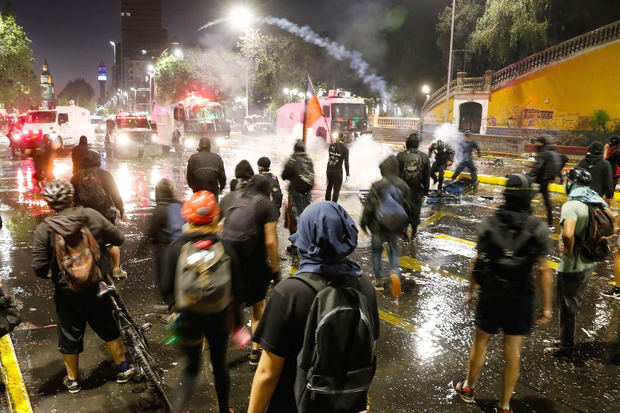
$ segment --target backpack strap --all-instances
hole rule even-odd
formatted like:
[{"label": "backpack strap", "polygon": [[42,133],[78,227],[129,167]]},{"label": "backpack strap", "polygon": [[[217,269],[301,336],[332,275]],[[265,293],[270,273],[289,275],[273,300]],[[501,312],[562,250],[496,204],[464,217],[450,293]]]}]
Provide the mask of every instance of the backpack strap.
[{"label": "backpack strap", "polygon": [[323,277],[317,274],[313,273],[299,273],[288,278],[299,280],[304,283],[314,290],[317,293],[324,289],[328,287],[328,281]]},{"label": "backpack strap", "polygon": [[493,227],[495,230],[491,231],[491,238],[492,242],[497,244],[502,250],[515,251],[519,251],[530,239],[535,229],[539,222],[534,216],[528,216],[522,230],[516,238],[512,239],[508,239],[498,234],[503,233],[500,227],[502,226],[500,221],[495,214],[491,218],[493,221]]}]

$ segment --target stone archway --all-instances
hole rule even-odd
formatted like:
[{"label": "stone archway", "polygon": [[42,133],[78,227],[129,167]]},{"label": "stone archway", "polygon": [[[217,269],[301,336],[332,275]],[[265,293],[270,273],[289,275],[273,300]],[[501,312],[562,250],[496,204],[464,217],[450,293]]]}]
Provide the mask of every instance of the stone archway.
[{"label": "stone archway", "polygon": [[459,131],[464,131],[469,130],[476,134],[480,133],[482,117],[482,104],[475,102],[467,102],[459,105]]}]

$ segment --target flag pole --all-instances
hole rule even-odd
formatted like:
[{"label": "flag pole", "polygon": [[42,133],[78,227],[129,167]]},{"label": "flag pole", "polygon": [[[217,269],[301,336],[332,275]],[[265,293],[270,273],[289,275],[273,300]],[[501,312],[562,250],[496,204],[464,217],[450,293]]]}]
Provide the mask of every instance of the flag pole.
[{"label": "flag pole", "polygon": [[305,81],[304,96],[305,94],[304,101],[304,110],[303,131],[302,140],[305,144],[306,143],[307,133],[307,118],[308,112],[307,108],[308,100],[308,80],[309,76],[308,74]]}]

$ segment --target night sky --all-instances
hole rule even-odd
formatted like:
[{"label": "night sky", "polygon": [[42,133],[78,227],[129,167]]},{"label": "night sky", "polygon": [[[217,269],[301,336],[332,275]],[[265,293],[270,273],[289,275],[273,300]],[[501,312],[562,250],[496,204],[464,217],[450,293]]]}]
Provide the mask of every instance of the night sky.
[{"label": "night sky", "polygon": [[[97,66],[102,56],[109,68],[113,61],[113,52],[109,42],[120,38],[120,0],[13,0],[18,24],[22,25],[31,41],[35,59],[35,74],[39,75],[43,61],[47,57],[58,94],[69,80],[82,76],[95,87]],[[450,0],[294,0],[247,1],[261,14],[287,18],[300,25],[308,25],[317,31],[360,51],[372,61],[379,59],[384,48],[376,32],[384,27],[379,11],[395,4],[403,4],[412,13],[434,17]],[[198,27],[213,19],[223,16],[235,2],[231,0],[163,0],[163,26],[168,28],[169,39],[188,44],[194,44],[199,41]],[[428,30],[433,30],[428,39],[430,46],[434,45],[434,22],[427,18]],[[220,26],[209,30],[233,36],[226,27]],[[360,29],[367,34],[367,40],[359,36]],[[0,0],[1,7],[9,0]]]}]

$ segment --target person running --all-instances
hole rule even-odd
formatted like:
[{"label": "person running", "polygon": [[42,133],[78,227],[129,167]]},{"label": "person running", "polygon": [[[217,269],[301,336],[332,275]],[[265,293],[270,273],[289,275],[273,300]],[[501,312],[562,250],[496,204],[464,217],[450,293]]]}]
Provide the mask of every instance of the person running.
[{"label": "person running", "polygon": [[350,175],[349,162],[349,151],[344,142],[344,134],[341,132],[338,133],[337,141],[329,146],[329,155],[326,173],[327,181],[327,185],[325,197],[326,201],[338,202],[339,195],[343,179],[342,167],[344,162],[346,174],[346,179],[348,179]]},{"label": "person running", "polygon": [[580,161],[577,166],[588,171],[592,177],[592,181],[590,187],[602,197],[606,198],[609,200],[613,199],[614,191],[613,180],[613,176],[611,164],[607,160],[603,159],[604,148],[602,143],[595,141],[589,147],[585,158]]},{"label": "person running", "polygon": [[477,152],[479,158],[483,155],[478,144],[472,138],[471,131],[467,130],[464,134],[464,139],[459,144],[459,153],[461,158],[453,175],[453,180],[457,180],[461,172],[466,168],[470,171],[472,181],[477,182],[477,171],[472,154],[474,150]]},{"label": "person running", "polygon": [[610,162],[612,168],[613,180],[613,186],[614,192],[620,176],[620,136],[615,135],[610,137],[609,141],[604,147],[604,159]]},{"label": "person running", "polygon": [[[406,182],[399,178],[399,166],[396,157],[390,156],[380,164],[382,179],[372,184],[369,194],[364,204],[360,226],[364,233],[371,232],[372,261],[375,289],[382,292],[388,284],[393,298],[399,298],[402,294],[400,278],[400,248],[398,244],[398,238],[410,222],[412,213],[410,189]],[[387,280],[383,280],[382,258],[383,246],[387,242],[387,252],[389,263],[389,276]]]},{"label": "person running", "polygon": [[265,157],[261,157],[257,163],[258,169],[260,174],[269,178],[272,182],[272,188],[270,198],[275,207],[278,212],[278,218],[280,215],[280,211],[282,206],[282,202],[283,196],[278,177],[272,173],[270,171],[271,162],[269,158]]},{"label": "person running", "polygon": [[[261,175],[255,175],[251,180],[248,186],[242,191],[238,192],[230,202],[226,198],[222,200],[222,205],[226,204],[226,209],[221,210],[224,221],[222,238],[227,252],[231,255],[233,274],[233,287],[237,309],[235,313],[235,326],[242,325],[238,308],[243,305],[252,307],[251,329],[253,334],[258,327],[264,311],[266,293],[271,280],[279,279],[280,265],[280,259],[278,253],[278,238],[276,230],[278,215],[269,197],[272,189],[272,182],[268,177]],[[253,341],[249,361],[251,365],[257,365],[261,355],[259,342]]]},{"label": "person running", "polygon": [[[104,216],[115,226],[118,215],[122,221],[125,219],[123,202],[114,179],[112,175],[107,171],[100,168],[101,164],[100,154],[96,151],[90,149],[84,158],[83,169],[74,175],[71,181],[75,189],[75,201],[76,205],[82,206],[94,209]],[[120,264],[120,248],[113,246],[109,248],[113,266],[113,277],[118,278],[126,278],[127,274],[122,268]]]},{"label": "person running", "polygon": [[550,230],[554,230],[553,223],[553,209],[549,193],[548,185],[554,181],[558,172],[558,166],[555,152],[550,147],[548,139],[542,135],[534,139],[534,144],[537,152],[535,166],[527,173],[539,186],[539,190],[542,195],[547,213],[547,223]]},{"label": "person running", "polygon": [[[224,294],[220,300],[209,306],[208,311],[201,311],[198,305],[193,306],[187,303],[188,299],[178,300],[182,283],[180,269],[189,266],[190,251],[197,250],[196,255],[205,250],[210,250],[212,258],[207,258],[208,262],[199,264],[208,266],[207,273],[213,270],[213,277],[218,276],[218,283],[226,281],[225,276],[230,277],[230,261],[218,239],[219,210],[215,196],[207,191],[197,191],[182,206],[182,215],[188,223],[181,236],[170,244],[166,252],[165,265],[162,276],[161,292],[168,305],[177,309],[179,314],[176,323],[181,344],[188,361],[180,379],[178,395],[173,407],[172,412],[185,411],[190,401],[200,369],[203,338],[207,339],[220,413],[233,413],[229,408],[230,376],[226,356],[229,333],[229,320],[231,300],[230,294]],[[230,291],[230,285],[224,285],[223,290]],[[212,289],[218,288],[218,284],[211,282]]]},{"label": "person running", "polygon": [[467,304],[472,305],[474,298],[474,284],[480,284],[479,298],[476,310],[473,342],[470,353],[466,378],[454,384],[454,389],[465,403],[474,403],[476,381],[484,365],[488,346],[492,337],[502,329],[503,334],[504,364],[500,396],[495,413],[511,413],[510,402],[519,374],[520,356],[524,336],[531,334],[535,318],[535,293],[534,270],[538,267],[543,303],[542,315],[537,321],[538,325],[546,324],[552,319],[552,275],[546,259],[550,249],[548,231],[545,225],[533,216],[530,205],[533,194],[532,184],[527,175],[507,175],[506,188],[504,192],[504,204],[491,216],[483,219],[478,232],[477,255],[470,278]]},{"label": "person running", "polygon": [[[298,357],[304,345],[304,336],[314,300],[318,290],[310,286],[316,281],[339,283],[351,280],[368,305],[368,320],[373,341],[379,338],[379,323],[376,296],[370,279],[363,274],[358,263],[347,258],[357,247],[358,233],[355,224],[344,208],[334,202],[319,202],[308,207],[299,218],[298,230],[290,239],[299,250],[302,257],[297,275],[285,279],[276,286],[267,305],[263,319],[254,335],[254,340],[260,343],[264,350],[253,380],[248,413],[294,413],[298,411],[295,396],[296,378],[298,374]],[[340,353],[341,346],[352,352],[353,343],[334,343],[331,348],[333,357],[341,361],[338,365],[342,370],[350,360],[346,353]],[[346,322],[340,329],[339,341],[355,335]],[[359,412],[366,409],[366,396],[362,393],[363,402],[354,409],[341,411]]]},{"label": "person running", "polygon": [[210,192],[217,198],[226,185],[226,175],[223,160],[218,154],[211,152],[212,147],[209,138],[204,137],[199,140],[198,152],[191,155],[188,161],[187,172],[187,183],[194,193],[202,190],[206,190]]},{"label": "person running", "polygon": [[[98,212],[90,208],[74,207],[74,188],[68,181],[54,180],[46,185],[43,196],[50,207],[55,213],[37,226],[34,236],[34,245],[32,253],[32,268],[38,277],[48,280],[50,272],[55,288],[54,299],[59,328],[59,337],[58,348],[63,357],[67,373],[62,382],[71,394],[80,392],[79,375],[79,354],[83,352],[84,331],[87,323],[106,344],[118,369],[116,379],[118,383],[127,383],[134,374],[134,369],[128,364],[119,328],[107,303],[97,298],[98,286],[96,281],[91,284],[82,285],[80,289],[76,288],[66,270],[60,268],[68,262],[57,255],[59,251],[64,251],[62,245],[77,235],[80,239],[84,237],[97,243],[98,247],[92,246],[83,250],[83,255],[91,257],[92,272],[103,277],[109,276],[111,269],[104,244],[119,246],[123,243],[124,237],[117,228]],[[100,260],[95,260],[96,253],[100,253]]]},{"label": "person running", "polygon": [[[428,196],[430,181],[430,163],[428,155],[418,150],[419,144],[419,137],[417,133],[411,133],[406,141],[406,150],[402,151],[397,155],[400,171],[400,177],[409,185],[411,196],[410,202],[412,207],[410,224],[412,229],[411,232],[411,240],[416,237],[418,225],[420,224],[420,214],[424,196]],[[402,237],[406,243],[409,239],[406,227]]]},{"label": "person running", "polygon": [[71,156],[73,165],[73,175],[76,175],[83,167],[84,160],[90,149],[88,144],[88,140],[86,136],[82,135],[79,139],[78,145],[73,148],[71,152]]},{"label": "person running", "polygon": [[613,215],[605,201],[595,192],[590,188],[591,178],[589,172],[582,168],[576,167],[567,172],[565,179],[565,192],[569,200],[562,206],[561,213],[562,238],[560,246],[561,258],[557,268],[558,275],[557,286],[557,295],[559,303],[560,337],[558,349],[550,350],[552,355],[566,361],[574,361],[574,356],[577,315],[581,306],[586,287],[596,262],[589,260],[584,254],[584,241],[588,233],[589,205],[602,209],[613,223]]},{"label": "person running", "polygon": [[[294,153],[288,161],[282,174],[282,179],[290,181],[288,201],[285,219],[285,226],[288,228],[291,235],[296,232],[298,218],[305,208],[311,204],[311,190],[314,184],[314,170],[312,161],[305,152],[305,143],[299,139],[294,146]],[[289,252],[295,253],[295,249],[293,245],[287,248]]]},{"label": "person running", "polygon": [[433,180],[434,184],[438,184],[438,190],[443,192],[444,171],[453,163],[454,157],[454,150],[448,145],[441,140],[437,140],[430,145],[429,152],[429,159],[434,153],[435,159],[431,168],[431,177]]},{"label": "person running", "polygon": [[182,227],[186,222],[182,215],[181,210],[183,203],[177,198],[173,183],[168,179],[162,179],[157,184],[155,188],[155,196],[156,206],[150,218],[147,234],[147,238],[149,242],[153,247],[153,253],[155,265],[156,282],[160,287],[162,278],[165,252],[170,243],[179,237],[182,233]]}]

